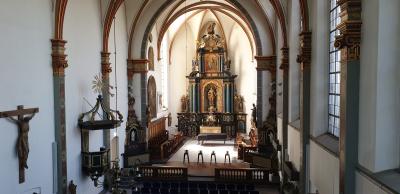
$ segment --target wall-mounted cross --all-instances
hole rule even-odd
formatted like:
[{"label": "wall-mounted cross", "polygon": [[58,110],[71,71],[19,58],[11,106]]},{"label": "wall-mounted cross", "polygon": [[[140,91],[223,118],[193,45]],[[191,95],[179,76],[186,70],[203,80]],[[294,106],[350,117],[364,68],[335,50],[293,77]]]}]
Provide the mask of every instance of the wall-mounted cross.
[{"label": "wall-mounted cross", "polygon": [[[10,121],[18,125],[19,131],[18,135],[17,144],[16,146],[19,160],[19,183],[21,183],[25,182],[25,168],[28,168],[27,163],[27,161],[29,153],[29,143],[28,139],[29,125],[29,121],[34,117],[35,113],[39,112],[39,109],[37,108],[24,109],[23,105],[19,105],[16,110],[10,111],[0,112],[0,118],[6,118]],[[13,118],[17,115],[17,119]],[[27,115],[29,116],[24,116]]]}]

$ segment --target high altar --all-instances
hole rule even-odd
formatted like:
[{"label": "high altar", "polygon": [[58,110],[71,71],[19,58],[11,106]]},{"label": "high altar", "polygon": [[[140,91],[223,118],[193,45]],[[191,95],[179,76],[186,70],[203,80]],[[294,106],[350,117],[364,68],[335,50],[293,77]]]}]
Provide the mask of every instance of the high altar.
[{"label": "high altar", "polygon": [[[235,93],[235,79],[237,76],[230,73],[230,60],[226,60],[225,38],[215,33],[215,23],[210,23],[206,29],[206,34],[201,37],[197,45],[197,54],[196,58],[192,63],[192,72],[187,77],[189,84],[187,96],[182,97],[182,112],[178,114],[178,127],[186,136],[196,136],[200,131],[200,126],[216,126],[221,127],[221,133],[226,133],[233,138],[237,132],[244,132],[246,129],[246,115],[243,111],[243,98]],[[209,122],[211,118],[214,122]]]}]

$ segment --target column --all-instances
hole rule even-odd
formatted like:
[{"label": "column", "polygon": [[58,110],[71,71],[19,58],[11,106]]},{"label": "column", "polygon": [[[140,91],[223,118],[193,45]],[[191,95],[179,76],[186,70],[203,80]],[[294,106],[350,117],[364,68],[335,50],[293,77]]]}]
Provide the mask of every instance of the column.
[{"label": "column", "polygon": [[[282,168],[283,170],[283,165],[286,160],[287,162],[287,155],[288,135],[288,114],[289,110],[288,106],[289,102],[289,95],[288,97],[289,90],[288,85],[289,87],[289,49],[288,47],[284,47],[280,50],[282,51],[282,56],[280,68],[283,72],[283,93],[283,105],[282,112],[283,116],[282,121],[282,155],[281,162]],[[283,185],[286,181],[286,177],[283,177]]]},{"label": "column", "polygon": [[[102,76],[102,80],[105,85],[109,85],[110,80],[109,75],[112,71],[110,60],[110,53],[106,52],[101,52],[101,66]],[[102,92],[103,100],[105,107],[109,109],[110,107],[110,101],[109,88],[107,87],[103,87]],[[106,129],[108,130],[103,130],[103,144],[105,148],[110,148],[110,129]],[[105,119],[107,118],[102,118]]]},{"label": "column", "polygon": [[301,125],[300,130],[300,170],[300,178],[299,187],[300,193],[308,193],[308,188],[307,184],[308,182],[308,165],[307,167],[308,162],[307,153],[309,152],[308,147],[309,149],[310,124],[310,95],[311,65],[311,42],[312,38],[311,33],[312,32],[304,31],[300,34],[300,52],[297,58],[297,62],[300,63],[300,68],[301,72],[300,79],[300,121]]},{"label": "column", "polygon": [[[277,138],[277,126],[276,119],[277,121],[276,108],[276,56],[256,56],[255,58],[257,61],[257,73],[259,76],[262,72],[266,71],[270,74],[271,78],[270,82],[271,90],[269,95],[268,100],[270,107],[267,116],[265,120],[261,125],[257,124],[259,140],[258,144],[259,148],[259,152],[264,153],[268,152],[269,140],[267,133],[268,131],[272,131]],[[263,92],[263,90],[269,90],[269,88],[263,88],[261,84],[258,79],[257,94],[257,106],[260,110],[262,106],[262,101],[265,97],[261,95]],[[258,116],[259,124],[262,119]]]},{"label": "column", "polygon": [[335,47],[339,48],[341,53],[341,66],[340,89],[341,96],[340,103],[340,126],[339,149],[340,170],[339,179],[339,193],[344,194],[355,193],[355,171],[358,164],[358,136],[359,94],[360,58],[361,24],[362,26],[361,15],[361,0],[339,0],[338,3],[341,9],[341,22],[337,27],[340,31],[340,35],[336,37],[335,43]]},{"label": "column", "polygon": [[66,140],[66,131],[65,104],[65,70],[68,66],[66,58],[67,56],[65,53],[65,45],[68,41],[57,39],[51,39],[52,47],[52,64],[53,70],[54,104],[55,130],[55,139],[57,146],[57,185],[55,185],[59,193],[67,193],[67,163]]}]

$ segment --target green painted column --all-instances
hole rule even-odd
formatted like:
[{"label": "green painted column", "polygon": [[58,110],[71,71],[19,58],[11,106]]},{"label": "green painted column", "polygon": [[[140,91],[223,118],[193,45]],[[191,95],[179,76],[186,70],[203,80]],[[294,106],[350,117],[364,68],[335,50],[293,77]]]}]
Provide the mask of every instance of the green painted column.
[{"label": "green painted column", "polygon": [[65,47],[66,41],[58,39],[51,39],[52,47],[52,55],[53,78],[54,96],[54,109],[55,131],[55,139],[57,150],[56,158],[57,162],[57,185],[55,185],[57,188],[57,193],[67,194],[67,168],[66,135],[66,127],[65,104],[65,70],[68,66],[65,53]]},{"label": "green painted column", "polygon": [[311,32],[302,32],[300,35],[300,53],[297,58],[297,62],[300,63],[301,68],[300,85],[300,121],[301,125],[300,130],[300,170],[299,168],[300,174],[299,187],[300,193],[308,193],[308,177],[309,172],[306,170],[309,169],[307,165],[309,159],[307,158],[308,154],[309,141],[310,133],[310,97],[311,63],[311,44],[312,36]]},{"label": "green painted column", "polygon": [[340,101],[340,126],[339,149],[340,170],[339,177],[339,194],[351,194],[355,193],[355,174],[358,163],[358,134],[359,104],[360,58],[361,27],[362,23],[361,18],[361,0],[339,0],[338,3],[341,9],[341,22],[337,27],[340,31],[340,35],[336,37],[335,43],[335,47],[339,48],[341,53]]}]

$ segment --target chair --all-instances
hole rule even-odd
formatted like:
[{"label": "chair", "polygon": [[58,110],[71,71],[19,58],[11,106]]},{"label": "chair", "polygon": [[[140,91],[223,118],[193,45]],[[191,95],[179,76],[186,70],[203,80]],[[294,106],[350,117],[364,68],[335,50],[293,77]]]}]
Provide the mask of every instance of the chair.
[{"label": "chair", "polygon": [[199,184],[198,182],[198,188],[201,189],[207,189],[207,183],[200,182]]},{"label": "chair", "polygon": [[187,162],[190,163],[189,158],[188,150],[185,150],[184,154],[183,163],[185,163],[185,159],[187,158]]},{"label": "chair", "polygon": [[209,190],[216,189],[216,184],[212,183],[209,183],[208,186],[207,186]]},{"label": "chair", "polygon": [[227,190],[219,190],[219,194],[228,194],[230,192]]},{"label": "chair", "polygon": [[160,188],[160,183],[158,182],[153,182],[152,185],[153,188]]},{"label": "chair", "polygon": [[210,158],[210,165],[212,162],[213,155],[214,157],[214,161],[216,165],[216,156],[215,151],[212,151]]},{"label": "chair", "polygon": [[226,186],[228,190],[235,190],[236,188],[234,184],[227,184]]},{"label": "chair", "polygon": [[189,194],[189,192],[187,188],[181,188],[180,193],[181,194]]},{"label": "chair", "polygon": [[188,183],[186,182],[181,182],[180,184],[180,188],[183,189],[187,189],[188,187]]},{"label": "chair", "polygon": [[237,190],[245,190],[245,185],[243,184],[238,184],[237,186]]},{"label": "chair", "polygon": [[229,164],[231,164],[230,156],[229,151],[226,151],[224,162],[225,165],[226,161],[227,157],[229,160]]},{"label": "chair", "polygon": [[214,190],[216,189],[212,190],[209,190],[209,194],[218,194],[218,190]]},{"label": "chair", "polygon": [[204,162],[202,150],[200,150],[198,154],[197,163],[198,165],[199,163],[199,159],[201,155],[202,163],[203,165],[204,163]]},{"label": "chair", "polygon": [[196,182],[189,182],[189,188],[192,189],[197,189],[198,185]]},{"label": "chair", "polygon": [[161,182],[161,188],[165,188],[169,189],[170,187],[170,183],[168,182]]},{"label": "chair", "polygon": [[160,188],[160,194],[169,194],[169,189],[165,188]]},{"label": "chair", "polygon": [[151,183],[147,182],[144,182],[143,184],[143,188],[151,188]]},{"label": "chair", "polygon": [[199,191],[196,189],[190,189],[189,192],[189,194],[199,194]]}]

